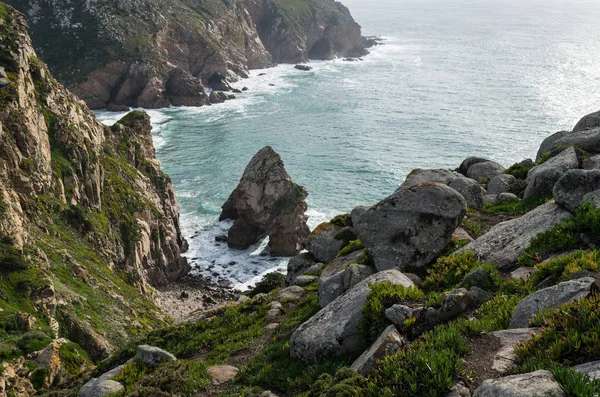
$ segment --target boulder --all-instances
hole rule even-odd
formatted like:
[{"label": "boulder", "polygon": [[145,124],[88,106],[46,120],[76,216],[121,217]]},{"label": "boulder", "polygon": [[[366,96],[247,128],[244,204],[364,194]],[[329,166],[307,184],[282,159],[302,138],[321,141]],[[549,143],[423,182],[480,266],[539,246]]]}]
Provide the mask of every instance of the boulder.
[{"label": "boulder", "polygon": [[164,362],[175,361],[176,357],[172,354],[160,348],[147,345],[138,346],[135,358],[139,360],[145,364],[149,366],[155,367]]},{"label": "boulder", "polygon": [[[572,170],[565,173],[554,186],[553,193],[556,203],[565,208],[570,212],[574,212],[582,204],[587,200],[583,198],[590,193],[600,190],[600,170]],[[588,197],[588,200],[593,200],[593,197]]]},{"label": "boulder", "polygon": [[455,190],[461,194],[465,199],[468,206],[475,208],[479,208],[483,207],[484,203],[484,197],[486,193],[485,189],[479,184],[476,180],[468,178],[455,178],[451,183],[450,181],[449,187]]},{"label": "boulder", "polygon": [[209,77],[208,82],[208,86],[214,90],[217,91],[230,91],[231,87],[228,82],[225,76],[217,72],[215,72]]},{"label": "boulder", "polygon": [[489,182],[487,188],[487,194],[499,194],[507,192],[511,184],[517,180],[514,176],[507,174],[503,174],[493,177]]},{"label": "boulder", "polygon": [[533,267],[520,267],[510,273],[510,277],[513,279],[524,279],[528,277],[536,271],[537,270]]},{"label": "boulder", "polygon": [[208,102],[211,104],[219,104],[224,102],[230,98],[225,93],[218,91],[212,91],[208,97]]},{"label": "boulder", "polygon": [[489,274],[481,267],[479,267],[465,276],[459,286],[463,288],[469,288],[473,286],[476,286],[483,289],[489,289],[492,284],[492,280]]},{"label": "boulder", "polygon": [[459,173],[466,176],[469,168],[474,165],[480,163],[486,162],[490,160],[483,158],[475,156],[473,156],[465,159],[461,164],[458,169]]},{"label": "boulder", "polygon": [[495,205],[495,202],[498,195],[496,195],[486,194],[483,199],[484,203],[484,205],[490,204]]},{"label": "boulder", "polygon": [[267,146],[259,151],[252,159],[246,168],[239,184],[224,205],[220,219],[235,219],[234,223],[228,234],[228,245],[233,248],[244,249],[259,241],[264,234],[269,236],[270,253],[274,256],[292,256],[298,254],[302,248],[302,244],[310,232],[306,222],[308,218],[305,214],[307,207],[305,200],[307,193],[304,188],[293,183],[280,157],[271,147]]},{"label": "boulder", "polygon": [[600,111],[595,112],[585,116],[577,123],[572,132],[576,132],[594,128],[600,127]]},{"label": "boulder", "polygon": [[558,207],[553,201],[540,206],[518,218],[497,224],[487,233],[457,251],[459,253],[470,250],[474,252],[480,260],[492,263],[504,271],[509,270],[517,263],[518,258],[530,244],[531,240],[539,234],[548,230],[561,221],[571,216],[569,212]]},{"label": "boulder", "polygon": [[79,397],[101,397],[118,395],[118,393],[122,393],[125,391],[124,387],[121,383],[111,380],[102,380],[94,378],[86,383],[79,391]]},{"label": "boulder", "polygon": [[459,382],[451,387],[449,392],[444,396],[446,397],[471,397],[471,391],[461,382]]},{"label": "boulder", "polygon": [[413,309],[407,306],[399,304],[394,304],[394,305],[385,310],[384,313],[385,317],[393,324],[398,327],[404,327],[405,321],[413,316]]},{"label": "boulder", "polygon": [[540,159],[544,154],[549,153],[555,148],[555,143],[571,133],[570,131],[560,131],[554,134],[553,134],[542,141],[542,143],[539,148],[536,157],[536,161],[540,160]]},{"label": "boulder", "polygon": [[425,267],[441,254],[450,241],[454,231],[462,220],[466,212],[466,201],[459,193],[445,185],[426,182],[420,185],[399,188],[393,194],[374,206],[367,209],[352,210],[354,230],[363,244],[367,249],[378,271],[395,268],[403,269],[409,267]]},{"label": "boulder", "polygon": [[507,374],[516,364],[516,355],[515,348],[519,345],[525,343],[531,339],[534,335],[538,333],[538,329],[530,328],[522,328],[518,329],[514,329],[495,331],[490,334],[499,340],[501,345],[500,349],[494,353],[492,368],[501,375]]},{"label": "boulder", "polygon": [[558,147],[576,146],[584,150],[589,153],[596,154],[600,153],[600,128],[596,127],[591,129],[582,130],[574,132],[559,132],[544,140],[538,152],[537,156],[538,159],[545,153],[549,152]]},{"label": "boulder", "polygon": [[210,378],[213,385],[220,385],[228,383],[236,377],[239,370],[235,367],[228,365],[209,366],[206,371],[209,378]]},{"label": "boulder", "polygon": [[494,205],[501,205],[507,203],[518,201],[520,200],[515,194],[509,193],[502,193],[495,196]]},{"label": "boulder", "polygon": [[428,308],[426,314],[426,321],[429,326],[433,326],[445,323],[455,318],[469,310],[474,309],[475,307],[474,303],[470,297],[468,289],[462,288],[444,293],[442,306],[438,309],[435,309],[431,307]]},{"label": "boulder", "polygon": [[519,302],[514,311],[510,324],[511,329],[528,327],[529,322],[539,311],[547,309],[557,308],[567,303],[573,302],[590,295],[595,288],[595,279],[591,277],[586,277],[564,282],[557,285],[553,286],[534,292]]},{"label": "boulder", "polygon": [[291,286],[281,290],[277,295],[276,298],[278,300],[284,300],[297,301],[301,299],[302,297],[306,292],[302,287],[296,286]]},{"label": "boulder", "polygon": [[582,164],[582,168],[587,170],[600,169],[600,155],[596,155],[594,156],[588,157],[587,159],[583,160]]},{"label": "boulder", "polygon": [[348,266],[359,261],[361,256],[363,255],[363,251],[359,250],[335,259],[332,263],[323,270],[319,280],[319,301],[320,307],[324,307],[341,295],[347,290],[344,278]]},{"label": "boulder", "polygon": [[466,176],[475,180],[479,182],[483,182],[488,181],[495,176],[503,174],[506,170],[502,165],[496,162],[492,161],[487,161],[483,162],[477,163],[469,167]]},{"label": "boulder", "polygon": [[531,373],[510,376],[497,379],[491,379],[485,380],[481,386],[474,392],[473,397],[564,397],[565,395],[560,385],[549,371],[539,370]]},{"label": "boulder", "polygon": [[298,286],[303,287],[307,286],[319,280],[319,276],[307,275],[301,275],[303,276],[298,276],[293,284]]},{"label": "boulder", "polygon": [[580,373],[587,375],[590,379],[595,380],[600,379],[600,360],[597,361],[589,362],[572,367],[572,369]]},{"label": "boulder", "polygon": [[556,156],[551,158],[542,164],[531,169],[528,174],[527,179],[528,184],[524,194],[524,199],[535,197],[550,195],[556,182],[569,170],[576,169],[580,166],[575,149],[571,147],[566,149]]},{"label": "boulder", "polygon": [[296,69],[302,71],[308,71],[312,70],[312,67],[309,66],[304,64],[298,64],[293,67]]},{"label": "boulder", "polygon": [[348,239],[344,238],[346,234],[351,234],[351,228],[347,227],[342,227],[329,223],[323,223],[316,228],[308,237],[306,242],[305,247],[319,262],[328,263],[335,259],[342,246],[348,243]]},{"label": "boulder", "polygon": [[351,366],[351,369],[364,376],[366,376],[373,371],[377,362],[394,353],[401,349],[405,342],[394,326],[395,325],[390,325],[384,330],[378,338],[359,358],[355,360]]},{"label": "boulder", "polygon": [[326,357],[361,353],[365,348],[359,327],[362,316],[362,307],[366,303],[368,294],[371,290],[370,285],[385,282],[408,287],[414,286],[411,280],[397,270],[387,270],[375,274],[364,280],[328,305],[296,329],[290,340],[292,357],[297,358],[307,363],[316,362]]},{"label": "boulder", "polygon": [[287,266],[286,283],[288,285],[295,285],[298,277],[304,275],[310,271],[316,263],[314,257],[309,253],[302,253],[295,256],[290,259]]},{"label": "boulder", "polygon": [[441,169],[415,169],[408,174],[405,181],[401,186],[403,187],[407,187],[416,185],[420,185],[427,182],[432,183],[439,183],[447,185],[461,175],[449,170]]},{"label": "boulder", "polygon": [[352,288],[363,280],[375,273],[375,269],[370,266],[358,264],[352,264],[347,266],[344,272],[344,289],[348,290]]}]

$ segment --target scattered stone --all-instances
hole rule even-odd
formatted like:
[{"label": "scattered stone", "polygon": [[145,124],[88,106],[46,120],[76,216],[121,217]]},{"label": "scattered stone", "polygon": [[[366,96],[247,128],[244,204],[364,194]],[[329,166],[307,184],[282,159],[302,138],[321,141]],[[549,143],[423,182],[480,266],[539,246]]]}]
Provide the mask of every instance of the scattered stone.
[{"label": "scattered stone", "polygon": [[473,397],[497,397],[501,396],[506,397],[564,397],[565,395],[560,385],[549,371],[539,370],[534,372],[526,374],[510,376],[502,378],[485,380],[481,386],[474,392]]},{"label": "scattered stone", "polygon": [[208,97],[208,101],[212,104],[219,104],[224,102],[229,99],[227,94],[224,93],[219,91],[212,91]]},{"label": "scattered stone", "polygon": [[600,111],[595,112],[585,116],[577,123],[572,132],[576,132],[599,127],[600,127]]},{"label": "scattered stone", "polygon": [[594,201],[594,196],[588,194],[596,192],[600,189],[600,170],[571,170],[564,173],[554,186],[553,193],[556,203],[574,213],[578,207],[586,201]]},{"label": "scattered stone", "polygon": [[249,91],[249,88],[247,87],[243,87],[242,90],[244,92]]},{"label": "scattered stone", "polygon": [[182,291],[180,295],[180,299],[187,299],[189,298],[189,294],[185,291]]},{"label": "scattered stone", "polygon": [[351,369],[364,376],[365,376],[372,372],[377,362],[394,353],[401,349],[405,342],[396,329],[394,325],[389,325],[382,333],[374,343],[359,358],[355,360],[351,366]]},{"label": "scattered stone", "polygon": [[486,161],[474,164],[470,166],[466,174],[466,176],[475,180],[479,182],[485,182],[498,175],[504,174],[506,170],[502,165],[496,162],[492,161]]},{"label": "scattered stone", "polygon": [[387,270],[375,274],[360,283],[332,302],[296,329],[290,340],[291,348],[291,356],[299,359],[307,363],[317,361],[328,356],[344,355],[361,353],[365,348],[359,327],[362,316],[362,307],[366,302],[367,296],[371,290],[370,285],[385,282],[407,287],[415,286],[406,276],[397,270]]},{"label": "scattered stone", "polygon": [[484,197],[484,205],[491,204],[495,205],[495,200],[496,202],[497,195],[487,194]]},{"label": "scattered stone", "polygon": [[232,91],[234,94],[238,94],[242,93],[242,90],[235,88],[236,89],[232,89]]},{"label": "scattered stone", "polygon": [[279,323],[274,322],[272,323],[271,323],[265,326],[266,329],[269,330],[275,330],[279,325]]},{"label": "scattered stone", "polygon": [[487,194],[499,194],[507,192],[511,184],[512,184],[517,180],[514,176],[507,174],[503,174],[493,177],[489,182],[487,188]]},{"label": "scattered stone", "polygon": [[596,361],[590,362],[583,364],[577,365],[571,368],[578,372],[586,375],[592,380],[600,379],[600,360]]},{"label": "scattered stone", "polygon": [[305,214],[307,207],[305,200],[307,193],[304,188],[293,183],[283,164],[280,157],[271,147],[267,146],[259,151],[251,160],[244,172],[239,184],[223,206],[220,220],[229,219],[235,220],[228,234],[228,245],[233,248],[244,249],[257,242],[265,234],[269,236],[270,252],[272,256],[292,256],[299,253],[306,238],[310,232],[306,222],[308,218]]},{"label": "scattered stone", "polygon": [[398,327],[404,327],[405,321],[413,316],[413,309],[403,305],[399,304],[395,304],[387,309],[386,309],[384,313],[386,318],[393,324]]},{"label": "scattered stone", "polygon": [[296,69],[302,71],[309,71],[313,68],[307,65],[302,64],[298,64],[293,67]]},{"label": "scattered stone", "polygon": [[492,335],[500,340],[501,347],[494,355],[492,368],[501,375],[507,374],[516,364],[516,356],[515,347],[528,341],[536,334],[538,333],[538,329],[530,328],[523,328],[519,329],[502,330],[490,333]]},{"label": "scattered stone", "polygon": [[302,288],[298,286],[291,286],[284,289],[283,289],[277,294],[276,299],[280,301],[286,299],[284,300],[296,301],[300,300],[305,293],[306,291]]},{"label": "scattered stone", "polygon": [[437,258],[447,246],[451,239],[454,231],[466,213],[466,201],[458,192],[442,184],[424,183],[425,184],[399,188],[390,196],[374,206],[366,209],[359,207],[352,212],[353,227],[359,238],[368,251],[378,271],[395,268],[403,269],[407,267],[424,267]]},{"label": "scattered stone", "polygon": [[229,280],[223,279],[225,280],[219,280],[218,285],[222,288],[228,289],[233,287],[233,283]]},{"label": "scattered stone", "polygon": [[282,310],[283,309],[283,305],[280,302],[276,301],[271,301],[273,302],[269,303],[269,307],[272,309]]},{"label": "scattered stone", "polygon": [[268,321],[272,321],[272,322],[278,319],[282,313],[281,310],[277,309],[271,309],[269,310],[268,310],[265,316],[265,317]]},{"label": "scattered stone", "polygon": [[479,307],[489,300],[493,299],[494,295],[493,294],[482,289],[476,286],[472,286],[469,290],[469,297],[473,304],[475,308]]},{"label": "scattered stone", "polygon": [[561,176],[568,171],[579,167],[579,161],[575,149],[572,147],[566,149],[556,156],[551,158],[542,164],[531,169],[528,174],[527,179],[528,184],[524,194],[524,198],[539,197],[552,194],[554,186]]},{"label": "scattered stone", "polygon": [[455,178],[448,186],[461,194],[465,199],[469,207],[478,208],[483,207],[484,203],[484,196],[486,193],[485,189],[479,184],[476,180],[468,178]]},{"label": "scattered stone", "polygon": [[529,322],[534,316],[538,312],[545,309],[557,308],[567,303],[576,301],[590,295],[595,287],[595,279],[590,277],[587,277],[563,282],[557,285],[534,292],[519,302],[515,309],[510,324],[511,329],[528,327]]},{"label": "scattered stone", "polygon": [[492,263],[504,271],[509,270],[516,265],[518,258],[530,244],[531,240],[539,234],[545,232],[561,221],[571,216],[569,212],[560,208],[555,203],[551,202],[539,206],[521,217],[501,223],[495,226],[487,233],[455,252],[460,253],[470,250],[474,252],[480,260]]},{"label": "scattered stone", "polygon": [[138,346],[135,358],[139,360],[145,364],[153,367],[157,366],[163,362],[175,361],[176,357],[172,354],[160,348],[147,345]]},{"label": "scattered stone", "polygon": [[239,370],[235,367],[228,365],[220,365],[218,366],[212,366],[207,369],[207,374],[211,380],[213,385],[220,385],[228,383],[234,379],[237,375]]},{"label": "scattered stone", "polygon": [[515,194],[511,193],[501,193],[495,196],[494,205],[500,205],[512,202],[518,201],[520,200]]},{"label": "scattered stone", "polygon": [[431,327],[439,324],[445,323],[457,317],[463,313],[474,308],[474,305],[469,296],[469,292],[464,288],[461,288],[445,293],[442,305],[438,310],[431,307],[428,308],[426,314],[426,321]]},{"label": "scattered stone", "polygon": [[528,277],[536,271],[537,270],[533,267],[520,267],[510,273],[511,278],[514,279],[524,279]]},{"label": "scattered stone", "polygon": [[312,254],[308,253],[302,253],[293,257],[288,261],[286,279],[286,285],[297,285],[297,277],[304,275],[310,271],[316,263],[315,259]]}]

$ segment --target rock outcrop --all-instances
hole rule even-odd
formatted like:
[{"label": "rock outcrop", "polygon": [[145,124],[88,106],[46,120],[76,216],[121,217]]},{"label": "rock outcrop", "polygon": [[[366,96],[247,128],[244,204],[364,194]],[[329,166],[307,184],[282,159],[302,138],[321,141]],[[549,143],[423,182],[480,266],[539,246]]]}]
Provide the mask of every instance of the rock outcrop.
[{"label": "rock outcrop", "polygon": [[305,240],[310,232],[306,222],[308,218],[305,214],[307,207],[305,199],[308,194],[304,188],[293,183],[280,157],[271,147],[267,146],[259,151],[251,160],[246,168],[238,186],[232,193],[222,208],[220,220],[231,219],[235,220],[228,233],[228,245],[233,248],[244,249],[257,242],[265,235],[269,235],[271,256],[292,256],[299,253]]},{"label": "rock outcrop", "polygon": [[466,203],[462,195],[445,185],[428,182],[418,185],[402,186],[391,195],[379,203],[369,208],[360,207],[352,211],[353,228],[370,255],[378,271],[395,268],[423,267],[431,263],[445,248],[450,241],[453,233],[466,213]]},{"label": "rock outcrop", "polygon": [[551,373],[544,370],[540,370],[528,374],[516,375],[506,377],[498,379],[487,380],[474,392],[473,397],[495,397],[499,396],[514,397],[565,397],[564,391]]},{"label": "rock outcrop", "polygon": [[577,123],[572,132],[576,132],[584,130],[589,129],[600,127],[600,111],[595,112],[585,116]]},{"label": "rock outcrop", "polygon": [[529,198],[545,196],[552,194],[552,190],[555,184],[566,171],[579,168],[579,162],[575,150],[573,147],[566,149],[556,156],[551,158],[542,164],[531,169],[528,174],[527,179],[528,184],[524,194],[524,198]]},{"label": "rock outcrop", "polygon": [[553,193],[556,203],[573,213],[585,202],[590,201],[594,202],[594,195],[600,193],[600,170],[572,170],[565,173],[554,186]]}]

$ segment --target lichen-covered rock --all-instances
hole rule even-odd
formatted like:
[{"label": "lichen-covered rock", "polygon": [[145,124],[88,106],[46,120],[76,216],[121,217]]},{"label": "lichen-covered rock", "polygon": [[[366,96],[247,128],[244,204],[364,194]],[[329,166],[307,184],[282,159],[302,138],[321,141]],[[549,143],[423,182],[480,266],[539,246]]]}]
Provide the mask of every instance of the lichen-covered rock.
[{"label": "lichen-covered rock", "polygon": [[426,313],[426,321],[428,325],[433,326],[447,322],[465,312],[475,307],[473,300],[470,298],[468,289],[460,288],[444,294],[442,305],[439,309],[436,309],[429,307]]},{"label": "lichen-covered rock", "polygon": [[309,253],[302,253],[293,257],[288,261],[286,279],[286,285],[295,285],[297,278],[311,271],[317,263],[314,257]]},{"label": "lichen-covered rock", "polygon": [[519,302],[514,311],[510,324],[511,329],[528,327],[530,321],[540,310],[556,308],[566,303],[573,302],[590,295],[597,287],[595,284],[595,279],[591,277],[585,277],[577,279],[563,282],[557,285],[546,288],[535,292],[525,298]]},{"label": "lichen-covered rock", "polygon": [[587,115],[582,118],[576,125],[573,130],[573,132],[576,132],[584,130],[589,129],[600,127],[600,110]]},{"label": "lichen-covered rock", "polygon": [[364,376],[366,376],[374,370],[377,362],[394,353],[401,349],[405,343],[405,342],[401,335],[399,334],[394,325],[391,325],[386,328],[372,345],[355,360],[351,366],[351,369]]},{"label": "lichen-covered rock", "polygon": [[[358,262],[363,254],[363,250],[359,250],[344,256],[337,258],[329,265],[324,269],[319,279],[319,288],[318,292],[319,298],[319,306],[324,307],[341,295],[349,288],[345,283],[345,277],[346,271],[351,264]],[[348,281],[350,284],[350,275],[348,275]]]},{"label": "lichen-covered rock", "polygon": [[455,178],[448,186],[461,194],[466,200],[467,206],[475,208],[479,208],[483,207],[484,203],[484,197],[486,193],[485,189],[479,184],[476,180],[468,178]]},{"label": "lichen-covered rock", "polygon": [[562,147],[574,146],[584,150],[589,153],[596,154],[600,153],[600,128],[596,128],[588,129],[571,132],[563,131],[557,133],[545,139],[542,143],[537,154],[537,159],[541,158],[544,154]]},{"label": "lichen-covered rock", "polygon": [[307,363],[316,362],[326,357],[360,353],[366,348],[362,339],[359,324],[362,317],[362,307],[366,303],[368,294],[371,290],[370,285],[385,282],[407,287],[414,286],[411,280],[397,270],[387,270],[375,274],[364,280],[328,305],[296,329],[290,339],[291,351],[291,356],[299,359]]},{"label": "lichen-covered rock", "polygon": [[582,164],[582,168],[586,170],[600,169],[600,155],[596,155],[594,156],[588,157],[587,159],[583,160]]},{"label": "lichen-covered rock", "polygon": [[308,236],[305,247],[319,262],[328,263],[334,259],[335,259],[338,253],[343,246],[348,243],[348,238],[345,237],[348,234],[352,235],[351,228],[338,226],[331,223],[325,223],[320,225]]},{"label": "lichen-covered rock", "polygon": [[164,362],[176,361],[176,357],[172,354],[164,350],[157,347],[146,345],[139,345],[136,352],[135,358],[148,366],[155,367]]},{"label": "lichen-covered rock", "polygon": [[423,184],[400,188],[390,196],[379,203],[367,209],[353,210],[352,215],[354,230],[368,251],[378,271],[394,268],[421,267],[428,265],[444,250],[451,239],[454,231],[466,213],[466,201],[459,193],[445,185],[432,183]]},{"label": "lichen-covered rock", "polygon": [[494,205],[500,205],[512,202],[518,201],[520,200],[515,194],[509,193],[501,193],[497,195],[496,196],[494,200]]},{"label": "lichen-covered rock", "polygon": [[484,162],[479,162],[474,164],[469,167],[466,173],[466,176],[475,180],[479,182],[485,182],[498,175],[503,174],[506,170],[502,165],[496,162],[492,161],[486,161]]},{"label": "lichen-covered rock", "polygon": [[458,171],[459,173],[465,176],[467,176],[468,169],[472,166],[476,164],[486,162],[490,160],[476,156],[472,156],[467,158],[459,165]]},{"label": "lichen-covered rock", "polygon": [[439,183],[443,184],[448,185],[453,181],[460,176],[460,175],[452,171],[443,169],[415,169],[408,174],[405,181],[401,186],[406,187],[423,184],[428,182],[431,183]]},{"label": "lichen-covered rock", "polygon": [[570,170],[579,168],[579,161],[574,148],[571,147],[566,149],[556,156],[551,158],[542,164],[531,169],[528,174],[527,179],[528,184],[524,194],[524,199],[535,197],[539,197],[552,194],[553,187],[563,174]]},{"label": "lichen-covered rock", "polygon": [[553,193],[556,203],[565,208],[570,212],[574,213],[578,207],[586,201],[593,201],[592,197],[585,197],[589,194],[600,190],[600,170],[571,170],[562,175],[562,176],[554,186]]},{"label": "lichen-covered rock", "polygon": [[286,300],[297,301],[301,299],[301,298],[306,292],[304,289],[299,286],[291,286],[281,290],[277,295],[276,298],[278,300]]},{"label": "lichen-covered rock", "polygon": [[257,242],[265,233],[270,239],[269,245],[272,256],[292,256],[298,254],[302,248],[303,243],[310,232],[306,222],[308,218],[305,214],[307,207],[305,200],[307,193],[304,188],[293,183],[280,157],[271,147],[267,146],[259,151],[251,160],[245,170],[239,184],[224,205],[220,219],[236,219],[228,234],[228,245],[233,248],[244,249]]},{"label": "lichen-covered rock", "polygon": [[539,370],[534,372],[520,375],[515,375],[497,379],[486,380],[474,393],[472,397],[565,397],[564,391],[551,373],[544,370]]},{"label": "lichen-covered rock", "polygon": [[503,174],[493,177],[489,182],[487,188],[487,194],[499,194],[507,192],[511,184],[517,180],[514,176],[507,174]]},{"label": "lichen-covered rock", "polygon": [[509,270],[516,265],[518,258],[530,244],[531,240],[539,234],[548,230],[561,221],[571,216],[569,212],[559,207],[555,203],[551,202],[542,205],[518,218],[497,224],[487,233],[457,251],[459,253],[471,250],[483,261],[489,262],[497,266],[502,270]]},{"label": "lichen-covered rock", "polygon": [[399,304],[395,304],[385,310],[384,314],[387,319],[393,324],[398,327],[403,327],[406,320],[413,316],[413,309],[403,305]]},{"label": "lichen-covered rock", "polygon": [[574,366],[571,368],[578,372],[586,375],[592,380],[600,379],[600,360],[594,361]]}]

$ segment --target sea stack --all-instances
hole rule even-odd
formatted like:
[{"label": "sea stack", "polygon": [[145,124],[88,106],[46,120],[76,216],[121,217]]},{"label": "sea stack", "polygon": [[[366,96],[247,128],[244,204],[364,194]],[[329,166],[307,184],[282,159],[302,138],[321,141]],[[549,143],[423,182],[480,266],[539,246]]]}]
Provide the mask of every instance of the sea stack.
[{"label": "sea stack", "polygon": [[306,222],[308,218],[305,214],[307,207],[305,200],[308,194],[304,188],[294,183],[285,169],[283,162],[280,157],[270,146],[266,146],[253,157],[246,168],[239,184],[222,207],[221,220],[231,219],[236,220],[228,232],[228,246],[237,249],[245,249],[254,244],[267,234],[270,239],[270,255],[275,256],[292,256],[300,253],[304,241],[310,232]]}]

